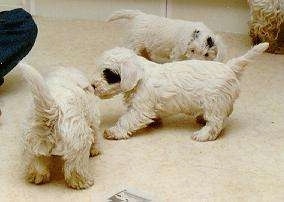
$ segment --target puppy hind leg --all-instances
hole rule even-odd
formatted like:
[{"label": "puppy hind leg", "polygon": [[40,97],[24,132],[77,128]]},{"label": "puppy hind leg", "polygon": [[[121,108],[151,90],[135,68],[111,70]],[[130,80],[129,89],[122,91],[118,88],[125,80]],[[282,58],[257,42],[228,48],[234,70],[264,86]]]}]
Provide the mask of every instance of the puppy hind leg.
[{"label": "puppy hind leg", "polygon": [[50,181],[50,170],[49,172],[50,157],[43,156],[39,156],[31,155],[30,160],[30,162],[28,166],[27,171],[26,177],[29,182],[37,184],[43,184],[49,181]]},{"label": "puppy hind leg", "polygon": [[65,161],[64,166],[64,170],[65,180],[68,186],[74,189],[85,189],[93,185],[94,183],[93,179],[90,173],[89,162],[89,155],[90,147],[88,147],[88,148],[81,151],[75,152],[66,156],[64,156]]},{"label": "puppy hind leg", "polygon": [[206,113],[204,119],[205,117],[206,122],[205,126],[198,131],[193,133],[192,139],[196,140],[197,141],[211,141],[216,139],[222,130],[224,126],[224,122],[226,118],[226,116],[220,116],[212,114],[208,115]]}]

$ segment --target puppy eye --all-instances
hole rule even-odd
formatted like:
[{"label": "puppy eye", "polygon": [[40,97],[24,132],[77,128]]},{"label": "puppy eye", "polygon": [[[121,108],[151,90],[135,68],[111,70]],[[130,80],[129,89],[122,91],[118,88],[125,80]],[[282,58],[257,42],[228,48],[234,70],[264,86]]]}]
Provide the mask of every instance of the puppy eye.
[{"label": "puppy eye", "polygon": [[210,55],[207,53],[203,56],[208,57]]},{"label": "puppy eye", "polygon": [[191,53],[194,53],[196,51],[193,49],[192,48]]},{"label": "puppy eye", "polygon": [[109,69],[105,69],[104,71],[103,69],[103,75],[109,85],[110,84],[119,83],[121,80],[121,78],[119,74]]}]

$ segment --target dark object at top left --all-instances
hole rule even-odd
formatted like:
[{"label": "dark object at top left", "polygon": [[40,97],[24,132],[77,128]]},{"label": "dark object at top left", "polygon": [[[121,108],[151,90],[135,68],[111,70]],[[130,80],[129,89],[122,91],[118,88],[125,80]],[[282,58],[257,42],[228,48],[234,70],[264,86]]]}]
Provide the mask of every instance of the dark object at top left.
[{"label": "dark object at top left", "polygon": [[9,11],[0,12],[0,79],[3,80],[4,76],[9,72],[29,53],[33,46],[35,42],[37,35],[38,31],[37,26],[34,21],[31,15],[23,9],[20,8]]}]

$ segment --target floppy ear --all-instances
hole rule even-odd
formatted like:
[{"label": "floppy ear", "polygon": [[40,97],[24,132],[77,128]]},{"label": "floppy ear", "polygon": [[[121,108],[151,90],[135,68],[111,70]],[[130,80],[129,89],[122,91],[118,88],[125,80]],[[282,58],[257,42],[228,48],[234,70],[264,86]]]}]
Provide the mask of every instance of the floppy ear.
[{"label": "floppy ear", "polygon": [[140,79],[142,79],[143,73],[144,72],[142,68],[138,65],[140,64],[135,63],[133,59],[129,59],[121,64],[120,69],[121,82],[120,85],[123,92],[126,92],[134,88],[137,84]]},{"label": "floppy ear", "polygon": [[226,56],[227,49],[226,45],[223,43],[220,37],[221,36],[216,35],[216,38],[215,43],[217,47],[217,56],[214,60],[216,61],[223,62],[225,61],[227,54]]}]

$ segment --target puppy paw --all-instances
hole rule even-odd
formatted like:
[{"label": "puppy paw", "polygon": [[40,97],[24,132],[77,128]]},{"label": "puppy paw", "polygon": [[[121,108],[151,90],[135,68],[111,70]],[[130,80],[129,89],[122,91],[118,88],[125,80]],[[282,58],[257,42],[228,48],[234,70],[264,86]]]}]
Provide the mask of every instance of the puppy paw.
[{"label": "puppy paw", "polygon": [[90,149],[90,157],[93,157],[98,155],[102,153],[100,151],[93,143]]},{"label": "puppy paw", "polygon": [[74,189],[85,189],[90,187],[94,184],[94,180],[90,178],[85,177],[79,174],[78,172],[74,171],[72,172],[71,173],[70,177],[66,178],[66,182],[68,186]]},{"label": "puppy paw", "polygon": [[130,137],[127,133],[116,133],[114,130],[110,129],[106,129],[104,132],[104,138],[111,140],[114,140],[127,139]]},{"label": "puppy paw", "polygon": [[50,181],[50,175],[49,171],[46,170],[38,171],[33,168],[31,168],[28,170],[27,177],[26,175],[27,180],[31,183],[38,184],[43,184]]},{"label": "puppy paw", "polygon": [[207,133],[200,131],[196,131],[198,132],[194,132],[192,136],[192,139],[196,141],[203,142],[208,141],[212,141],[216,139],[217,137],[213,135],[209,134],[211,133]]}]

